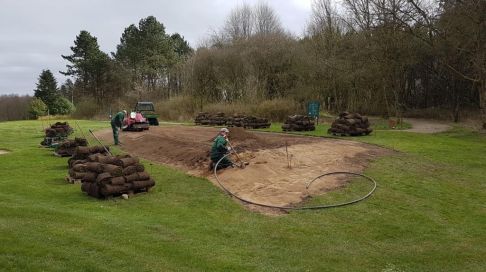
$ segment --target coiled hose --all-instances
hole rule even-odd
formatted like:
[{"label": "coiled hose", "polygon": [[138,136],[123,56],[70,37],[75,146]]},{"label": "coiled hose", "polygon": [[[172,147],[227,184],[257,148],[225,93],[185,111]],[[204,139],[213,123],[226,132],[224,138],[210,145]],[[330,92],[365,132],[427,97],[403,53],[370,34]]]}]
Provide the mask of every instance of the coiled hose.
[{"label": "coiled hose", "polygon": [[361,197],[354,200],[349,201],[340,203],[325,205],[308,206],[300,207],[296,207],[280,206],[258,203],[245,199],[244,199],[233,193],[222,184],[217,174],[217,168],[220,162],[225,158],[230,155],[230,152],[221,158],[214,166],[214,173],[216,180],[221,187],[230,195],[246,203],[263,207],[280,209],[287,210],[299,210],[322,209],[340,207],[356,203],[361,201],[371,196],[376,189],[377,185],[376,181],[372,178],[368,176],[362,174],[344,171],[326,173],[318,176],[313,179],[305,186],[307,190],[313,183],[313,182],[322,177],[327,176],[341,174],[348,174],[365,178],[373,184],[373,188],[365,195]]}]

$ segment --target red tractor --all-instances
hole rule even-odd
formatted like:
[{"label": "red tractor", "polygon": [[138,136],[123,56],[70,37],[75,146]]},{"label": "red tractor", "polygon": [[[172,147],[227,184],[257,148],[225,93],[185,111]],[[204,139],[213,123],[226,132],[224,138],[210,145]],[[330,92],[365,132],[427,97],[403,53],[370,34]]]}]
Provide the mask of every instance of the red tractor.
[{"label": "red tractor", "polygon": [[139,131],[148,130],[149,128],[149,123],[145,117],[139,112],[130,112],[129,116],[126,116],[124,120],[123,121],[123,131]]}]

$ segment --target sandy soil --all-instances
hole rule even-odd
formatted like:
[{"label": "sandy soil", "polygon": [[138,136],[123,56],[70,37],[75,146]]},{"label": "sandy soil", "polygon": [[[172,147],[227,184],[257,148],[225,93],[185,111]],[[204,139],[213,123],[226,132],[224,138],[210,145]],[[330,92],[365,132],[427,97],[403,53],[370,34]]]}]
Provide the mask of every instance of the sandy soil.
[{"label": "sandy soil", "polygon": [[1,149],[0,150],[0,155],[8,154],[9,152],[9,151]]},{"label": "sandy soil", "polygon": [[451,129],[453,127],[446,123],[435,120],[420,119],[412,118],[405,118],[404,121],[411,124],[412,128],[411,129],[403,130],[402,131],[414,132],[419,133],[437,133],[446,131]]},{"label": "sandy soil", "polygon": [[[347,181],[342,179],[328,177],[324,180],[317,182],[307,191],[306,184],[317,175],[332,171],[341,171],[362,172],[371,161],[378,156],[389,154],[390,151],[376,146],[344,140],[327,139],[278,134],[249,132],[239,128],[231,129],[230,140],[237,150],[241,151],[240,156],[250,164],[245,169],[233,168],[220,171],[219,176],[225,186],[240,197],[259,203],[273,205],[284,206],[299,203],[310,196],[324,193],[344,185]],[[149,131],[139,132],[124,132],[119,135],[123,150],[131,154],[172,166],[193,175],[209,178],[213,183],[217,184],[213,175],[208,169],[209,161],[209,151],[213,138],[217,135],[218,129],[214,128],[170,125],[172,126],[151,127]],[[95,133],[106,143],[113,143],[111,129],[107,129]],[[288,167],[290,160],[291,168]]]}]

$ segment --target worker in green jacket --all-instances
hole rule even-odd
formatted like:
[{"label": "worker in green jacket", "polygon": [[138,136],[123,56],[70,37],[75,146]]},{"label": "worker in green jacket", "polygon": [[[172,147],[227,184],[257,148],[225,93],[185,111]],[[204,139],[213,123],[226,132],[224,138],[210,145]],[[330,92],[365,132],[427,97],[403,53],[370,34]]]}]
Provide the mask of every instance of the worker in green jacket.
[{"label": "worker in green jacket", "polygon": [[123,123],[123,121],[128,111],[124,110],[120,112],[119,112],[113,116],[113,117],[111,120],[111,125],[113,132],[114,141],[115,145],[120,145],[118,137],[119,133],[118,130],[121,129],[122,129]]},{"label": "worker in green jacket", "polygon": [[[222,128],[219,133],[218,135],[214,140],[214,142],[211,149],[210,156],[212,162],[211,165],[211,169],[214,169],[214,165],[224,156],[230,151],[230,147],[226,146],[228,145],[228,139],[229,130],[226,128]],[[226,168],[230,166],[233,166],[233,162],[227,157],[226,157],[222,159],[218,165],[218,169]]]}]

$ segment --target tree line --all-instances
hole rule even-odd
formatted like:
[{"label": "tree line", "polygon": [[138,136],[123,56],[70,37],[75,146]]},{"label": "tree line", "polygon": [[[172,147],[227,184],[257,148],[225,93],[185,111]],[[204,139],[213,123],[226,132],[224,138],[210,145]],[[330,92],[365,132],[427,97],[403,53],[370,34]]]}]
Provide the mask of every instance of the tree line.
[{"label": "tree line", "polygon": [[463,109],[479,110],[486,127],[486,39],[485,28],[486,0],[461,1],[457,0],[343,0],[339,7],[328,0],[315,0],[305,33],[302,37],[295,37],[284,29],[277,14],[269,5],[262,3],[253,6],[246,4],[240,5],[230,12],[224,24],[195,49],[191,48],[181,34],[167,34],[164,25],[152,16],[140,20],[139,24],[126,27],[114,52],[108,54],[100,50],[96,37],[83,30],[75,39],[71,55],[62,56],[68,63],[63,74],[72,77],[60,86],[59,93],[73,102],[79,110],[87,99],[102,108],[115,107],[140,99],[156,99],[168,101],[182,97],[190,99],[193,106],[186,109],[192,111],[203,109],[207,104],[257,103],[278,99],[286,99],[300,105],[303,110],[308,100],[319,100],[327,111],[336,112],[347,110],[386,116],[400,116],[415,109],[436,108],[448,111],[450,116],[457,122]]},{"label": "tree line", "polygon": [[125,28],[115,52],[110,55],[100,50],[96,37],[92,36],[89,32],[84,30],[77,36],[71,49],[72,55],[61,56],[68,62],[67,69],[61,73],[74,79],[63,84],[66,96],[70,96],[75,103],[91,97],[101,108],[105,108],[108,104],[121,101],[125,98],[142,99],[149,97],[154,98],[169,98],[178,94],[182,91],[181,64],[193,51],[186,40],[178,33],[170,35],[166,33],[164,25],[151,16],[140,20],[138,26],[133,24]]},{"label": "tree line", "polygon": [[[486,0],[458,1],[376,0],[345,0],[339,9],[328,0],[315,0],[313,5],[311,18],[304,37],[296,38],[283,31],[271,9],[263,13],[268,20],[258,20],[262,15],[260,6],[242,5],[231,13],[224,27],[210,38],[206,45],[199,48],[186,64],[187,78],[191,95],[210,102],[246,99],[250,101],[285,97],[298,101],[304,106],[306,101],[319,100],[329,110],[335,112],[346,110],[386,116],[400,116],[410,110],[435,107],[447,110],[455,121],[459,120],[461,110],[465,108],[481,109],[483,123],[486,123],[486,92],[485,88],[486,70],[486,39],[485,28]],[[258,22],[270,22],[270,31],[256,31]]]}]

